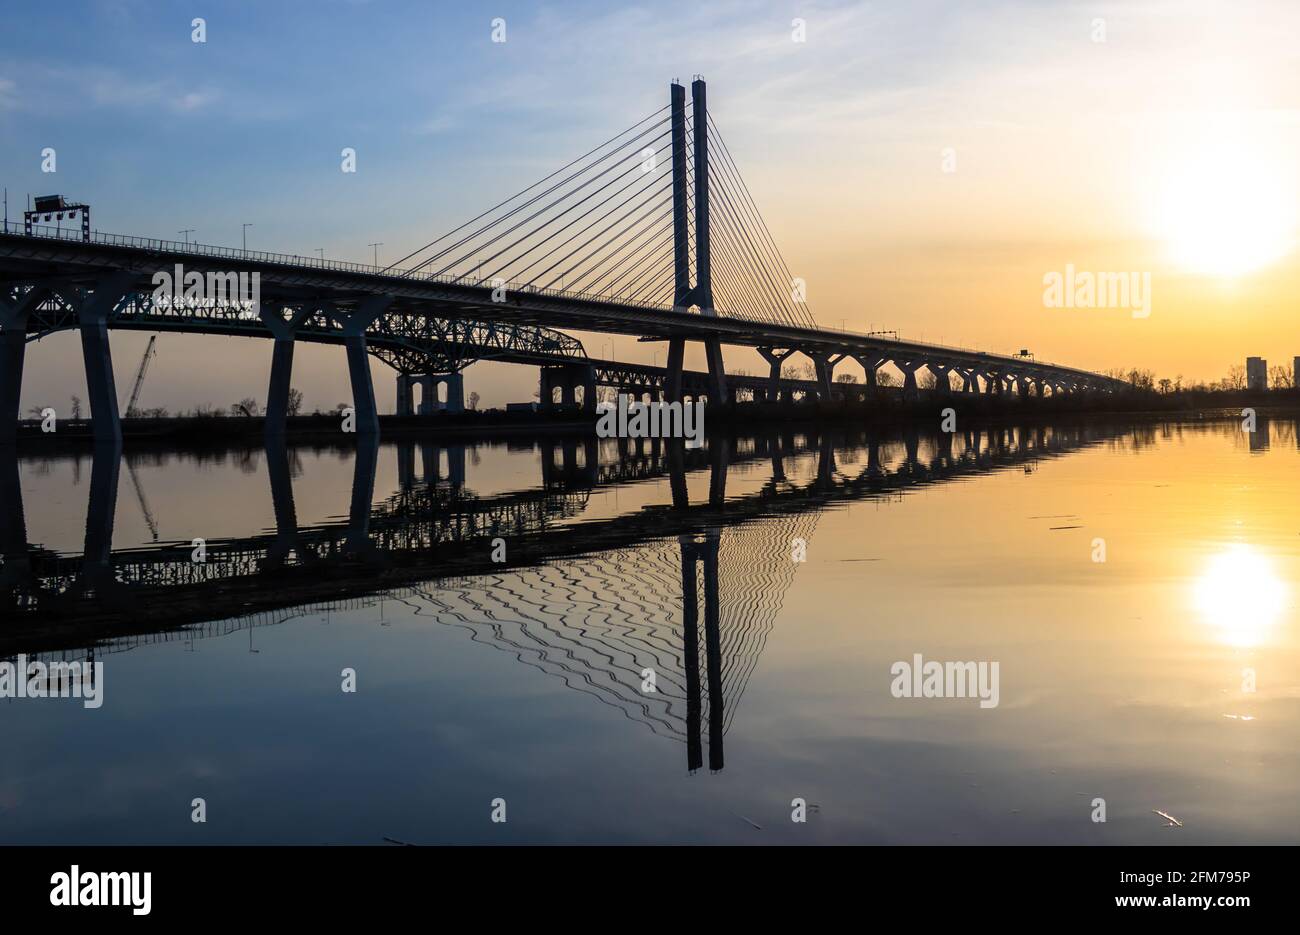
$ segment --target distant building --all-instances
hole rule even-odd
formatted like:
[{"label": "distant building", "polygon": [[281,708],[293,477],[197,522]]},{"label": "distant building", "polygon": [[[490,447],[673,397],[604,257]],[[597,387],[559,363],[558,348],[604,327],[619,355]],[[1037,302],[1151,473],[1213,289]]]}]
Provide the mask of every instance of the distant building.
[{"label": "distant building", "polygon": [[1246,375],[1247,389],[1254,391],[1262,391],[1267,389],[1268,383],[1267,361],[1260,357],[1247,357],[1246,362]]},{"label": "distant building", "polygon": [[1260,418],[1257,423],[1254,430],[1248,433],[1248,443],[1250,451],[1267,451],[1270,446],[1270,426],[1267,418]]},{"label": "distant building", "polygon": [[1296,356],[1293,360],[1293,378],[1292,387],[1300,390],[1300,356]]}]

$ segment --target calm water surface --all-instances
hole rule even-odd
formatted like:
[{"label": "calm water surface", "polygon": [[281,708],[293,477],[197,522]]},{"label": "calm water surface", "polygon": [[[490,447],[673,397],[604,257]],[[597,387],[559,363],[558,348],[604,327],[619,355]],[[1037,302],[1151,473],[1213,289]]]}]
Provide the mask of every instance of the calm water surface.
[{"label": "calm water surface", "polygon": [[[0,840],[7,842],[448,842],[1295,843],[1300,837],[1300,679],[1296,603],[1300,566],[1299,450],[1294,422],[1273,422],[1251,437],[1232,424],[992,430],[953,438],[816,435],[734,440],[705,452],[621,451],[613,443],[382,444],[377,451],[296,449],[203,456],[179,452],[106,457],[12,457],[5,471],[5,654],[103,661],[104,707],[92,711],[73,700],[0,700]],[[918,655],[933,661],[998,661],[999,706],[985,709],[973,698],[894,698],[890,666]],[[101,640],[79,634],[77,590],[92,586],[131,632]],[[794,797],[811,803],[806,824],[789,820]],[[208,542],[208,564],[189,562],[194,537]],[[207,823],[190,821],[193,798],[207,800]],[[508,821],[491,822],[492,799],[505,799]],[[198,623],[162,628],[174,608]],[[346,668],[356,670],[356,692],[340,690]],[[1092,821],[1096,798],[1105,799],[1106,823]],[[510,561],[491,562],[498,536]],[[1184,822],[1168,828],[1156,808]]]}]

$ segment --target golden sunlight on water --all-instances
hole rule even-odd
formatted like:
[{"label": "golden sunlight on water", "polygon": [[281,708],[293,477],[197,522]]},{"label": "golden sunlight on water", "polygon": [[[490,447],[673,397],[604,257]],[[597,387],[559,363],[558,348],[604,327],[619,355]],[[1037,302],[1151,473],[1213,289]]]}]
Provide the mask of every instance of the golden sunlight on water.
[{"label": "golden sunlight on water", "polygon": [[1238,543],[1210,559],[1194,586],[1194,601],[1196,609],[1203,619],[1217,634],[1218,639],[1229,645],[1241,647],[1255,647],[1267,642],[1275,629],[1286,602],[1286,588],[1276,573],[1270,560],[1249,545]]}]

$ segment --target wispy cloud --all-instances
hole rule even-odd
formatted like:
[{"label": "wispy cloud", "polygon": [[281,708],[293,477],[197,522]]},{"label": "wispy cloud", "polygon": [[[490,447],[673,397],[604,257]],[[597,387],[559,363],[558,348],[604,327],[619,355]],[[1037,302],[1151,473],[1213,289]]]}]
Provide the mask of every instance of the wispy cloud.
[{"label": "wispy cloud", "polygon": [[23,95],[18,96],[16,83],[11,79],[0,78],[0,108],[30,110],[50,114],[73,114],[86,109],[134,111],[165,109],[180,113],[193,112],[207,107],[223,95],[212,87],[193,87],[173,78],[143,79],[120,69],[101,66],[56,66],[34,63],[21,63],[7,70],[21,71],[25,78]]},{"label": "wispy cloud", "polygon": [[219,96],[218,92],[206,90],[204,91],[192,91],[182,94],[179,99],[174,100],[172,105],[175,110],[182,112],[192,112],[203,108],[215,101]]}]

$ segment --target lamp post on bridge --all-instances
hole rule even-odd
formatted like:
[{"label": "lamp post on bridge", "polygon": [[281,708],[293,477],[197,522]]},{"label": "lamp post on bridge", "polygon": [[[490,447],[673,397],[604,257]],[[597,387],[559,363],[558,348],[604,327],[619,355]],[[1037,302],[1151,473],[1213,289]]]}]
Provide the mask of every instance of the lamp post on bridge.
[{"label": "lamp post on bridge", "polygon": [[195,232],[195,229],[185,229],[177,232],[180,233],[184,236],[184,242],[188,245],[188,234]]},{"label": "lamp post on bridge", "polygon": [[242,224],[243,232],[242,230],[243,238],[243,252],[246,253],[247,251],[247,228],[253,226],[251,222]]},{"label": "lamp post on bridge", "polygon": [[384,245],[385,244],[382,242],[367,244],[374,249],[374,265],[377,270],[378,268],[378,247]]}]

